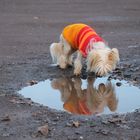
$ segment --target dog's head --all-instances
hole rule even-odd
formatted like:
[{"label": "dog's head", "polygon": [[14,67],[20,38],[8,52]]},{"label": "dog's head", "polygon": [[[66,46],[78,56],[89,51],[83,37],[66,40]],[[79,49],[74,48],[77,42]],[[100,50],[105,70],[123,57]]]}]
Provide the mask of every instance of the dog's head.
[{"label": "dog's head", "polygon": [[115,69],[116,66],[119,61],[119,53],[117,49],[115,48],[112,49],[108,48],[100,48],[98,49],[94,49],[90,51],[87,57],[87,70],[90,72],[94,72],[99,76],[103,76],[107,74],[107,73],[113,71],[111,70]]}]

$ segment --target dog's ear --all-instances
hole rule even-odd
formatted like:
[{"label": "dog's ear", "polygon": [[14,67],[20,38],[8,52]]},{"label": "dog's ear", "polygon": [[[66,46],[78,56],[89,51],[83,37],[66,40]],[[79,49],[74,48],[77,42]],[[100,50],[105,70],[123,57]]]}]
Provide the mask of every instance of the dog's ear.
[{"label": "dog's ear", "polygon": [[115,60],[116,63],[119,62],[119,54],[118,49],[114,48],[113,48],[109,54],[108,57],[109,60],[114,62]]}]

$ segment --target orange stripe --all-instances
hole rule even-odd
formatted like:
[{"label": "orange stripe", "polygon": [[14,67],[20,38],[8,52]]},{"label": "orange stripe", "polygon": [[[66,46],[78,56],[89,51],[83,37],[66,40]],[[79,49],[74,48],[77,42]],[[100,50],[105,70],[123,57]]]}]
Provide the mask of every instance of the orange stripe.
[{"label": "orange stripe", "polygon": [[87,33],[91,31],[91,30],[92,29],[88,28],[84,30],[80,36],[79,40],[79,44],[83,38]]},{"label": "orange stripe", "polygon": [[[92,35],[94,37],[94,33],[91,31],[86,34],[85,35],[82,39],[80,43],[79,49],[81,49],[81,47],[83,46],[84,43],[84,46],[85,46],[85,44],[89,43],[87,41],[89,40],[89,38],[91,38]],[[87,39],[88,39],[88,40]]]},{"label": "orange stripe", "polygon": [[85,115],[91,114],[91,113],[87,107],[84,102],[80,101],[79,102],[80,109],[82,112],[82,114],[87,114]]},{"label": "orange stripe", "polygon": [[79,40],[79,44],[80,44],[85,36],[90,32],[92,31],[89,29],[87,29],[81,36]]},{"label": "orange stripe", "polygon": [[96,33],[91,27],[87,26],[87,29],[85,29],[79,39],[79,45],[85,35],[89,32],[92,32],[93,34],[97,34]]},{"label": "orange stripe", "polygon": [[92,35],[88,36],[88,37],[82,45],[80,45],[80,49],[83,54],[84,58],[85,57],[87,56],[86,49],[86,48],[88,44],[90,39],[94,37],[95,36]]},{"label": "orange stripe", "polygon": [[82,28],[79,32],[76,38],[76,42],[77,46],[79,46],[79,42],[80,44],[79,39],[85,30],[89,29],[88,26],[86,26]]}]

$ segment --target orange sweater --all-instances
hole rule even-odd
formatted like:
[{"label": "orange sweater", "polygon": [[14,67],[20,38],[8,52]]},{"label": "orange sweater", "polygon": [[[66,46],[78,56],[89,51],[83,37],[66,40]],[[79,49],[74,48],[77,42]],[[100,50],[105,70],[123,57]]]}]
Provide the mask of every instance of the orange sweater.
[{"label": "orange sweater", "polygon": [[91,47],[90,44],[91,41],[96,42],[103,41],[103,39],[96,33],[94,29],[93,29],[87,25],[85,24],[80,23],[78,24],[73,24],[66,26],[62,32],[63,37],[64,37],[71,46],[72,48],[77,50],[79,49],[84,57],[86,57],[88,52],[86,51]]}]

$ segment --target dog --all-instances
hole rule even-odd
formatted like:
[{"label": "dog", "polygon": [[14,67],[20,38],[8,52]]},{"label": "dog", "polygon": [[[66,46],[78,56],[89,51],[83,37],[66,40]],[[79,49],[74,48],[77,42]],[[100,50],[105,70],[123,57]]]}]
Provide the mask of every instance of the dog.
[{"label": "dog", "polygon": [[89,72],[93,72],[97,75],[100,76],[104,76],[106,75],[114,69],[119,61],[119,52],[117,48],[112,48],[114,49],[109,48],[107,44],[104,39],[99,36],[94,29],[87,25],[82,23],[75,23],[77,24],[72,24],[65,27],[62,32],[60,36],[60,39],[59,43],[52,43],[50,47],[50,51],[53,62],[57,64],[60,68],[65,69],[68,65],[72,65],[73,61],[73,56],[74,52],[78,52],[75,60],[74,61],[74,75],[79,75],[81,74],[82,64],[82,58],[86,58],[87,71]]},{"label": "dog", "polygon": [[60,77],[62,78],[54,79],[52,80],[51,84],[52,88],[53,88],[60,91],[61,95],[61,99],[63,103],[63,108],[69,112],[74,113],[72,114],[90,115],[95,114],[97,115],[103,112],[105,107],[108,107],[111,112],[112,112],[116,111],[118,103],[118,99],[116,97],[115,89],[111,82],[105,84],[101,83],[96,87],[95,85],[94,87],[95,78],[90,77],[90,78],[87,79],[87,88],[82,89],[82,80],[78,77],[71,78],[63,77],[64,78]]}]

